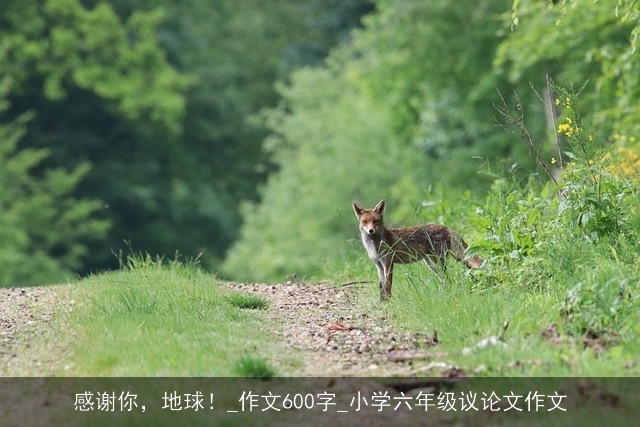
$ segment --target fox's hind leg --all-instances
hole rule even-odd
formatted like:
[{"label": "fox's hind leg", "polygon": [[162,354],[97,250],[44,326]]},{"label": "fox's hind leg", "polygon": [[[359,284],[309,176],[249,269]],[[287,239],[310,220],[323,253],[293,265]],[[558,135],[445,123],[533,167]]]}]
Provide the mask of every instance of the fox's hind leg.
[{"label": "fox's hind leg", "polygon": [[380,297],[382,301],[384,298],[386,286],[386,276],[384,267],[382,263],[382,261],[376,261],[376,263],[375,263],[379,279],[379,285]]}]

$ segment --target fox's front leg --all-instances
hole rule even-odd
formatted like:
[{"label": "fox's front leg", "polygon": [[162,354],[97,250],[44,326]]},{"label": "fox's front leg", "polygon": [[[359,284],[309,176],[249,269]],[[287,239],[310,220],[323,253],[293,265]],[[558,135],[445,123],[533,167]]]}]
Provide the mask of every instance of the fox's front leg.
[{"label": "fox's front leg", "polygon": [[383,290],[385,289],[386,285],[386,276],[383,264],[381,260],[379,260],[375,262],[379,279],[379,287],[381,298],[382,300]]},{"label": "fox's front leg", "polygon": [[378,261],[376,264],[380,281],[380,297],[381,301],[388,300],[391,295],[391,291],[393,271],[393,265],[392,261],[390,257],[385,257]]}]

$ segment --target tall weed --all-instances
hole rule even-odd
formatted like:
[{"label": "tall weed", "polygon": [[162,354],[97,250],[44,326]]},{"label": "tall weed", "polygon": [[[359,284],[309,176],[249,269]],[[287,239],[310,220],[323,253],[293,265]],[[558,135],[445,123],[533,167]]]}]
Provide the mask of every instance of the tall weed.
[{"label": "tall weed", "polygon": [[531,150],[551,179],[545,184],[534,177],[524,184],[505,178],[496,179],[488,194],[485,202],[470,219],[483,236],[474,243],[473,250],[486,256],[485,269],[478,275],[481,285],[488,287],[499,285],[519,288],[524,292],[551,292],[561,298],[555,302],[567,332],[575,335],[592,334],[615,334],[633,329],[628,327],[635,319],[634,301],[640,291],[637,268],[639,231],[638,207],[640,203],[638,177],[630,174],[623,157],[605,144],[596,144],[596,138],[574,106],[579,93],[552,86],[558,97],[556,104],[563,107],[563,114],[555,130],[567,149],[563,154],[568,163],[560,162],[555,179],[552,174],[553,168],[543,160],[536,148]]}]

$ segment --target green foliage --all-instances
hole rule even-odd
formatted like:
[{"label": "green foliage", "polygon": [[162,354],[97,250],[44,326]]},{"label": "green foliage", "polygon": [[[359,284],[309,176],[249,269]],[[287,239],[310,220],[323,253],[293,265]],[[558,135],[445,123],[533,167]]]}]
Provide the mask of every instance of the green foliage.
[{"label": "green foliage", "polygon": [[238,376],[252,378],[261,378],[266,379],[271,378],[277,375],[275,370],[265,359],[248,356],[244,356],[237,360],[234,366],[234,371]]},{"label": "green foliage", "polygon": [[[485,94],[494,92],[489,56],[499,42],[493,31],[476,23],[496,19],[500,4],[490,0],[479,3],[409,2],[400,7],[394,2],[380,1],[376,13],[367,17],[364,29],[357,32],[352,43],[335,50],[322,68],[299,70],[291,75],[290,84],[281,88],[283,105],[267,112],[264,118],[272,133],[265,143],[279,169],[271,176],[263,190],[260,206],[245,206],[245,220],[239,239],[229,252],[223,267],[223,273],[238,279],[280,280],[292,272],[307,276],[317,274],[321,266],[340,264],[357,229],[350,207],[353,201],[372,204],[385,197],[401,214],[392,221],[415,221],[415,212],[407,207],[429,202],[420,189],[441,181],[475,191],[481,191],[472,157],[473,153],[486,153],[490,156],[512,144],[503,134],[496,138]],[[489,73],[479,80],[466,71],[470,63],[478,73]],[[517,146],[507,149],[517,157],[527,151]],[[460,32],[461,21],[469,32]]]},{"label": "green foliage", "polygon": [[[214,277],[204,272],[195,260],[186,260],[177,256],[171,260],[142,253],[132,253],[126,257],[122,270],[89,277],[75,284],[69,297],[74,301],[73,310],[61,312],[60,321],[74,330],[74,341],[71,346],[73,365],[64,374],[86,376],[227,376],[237,375],[265,377],[276,375],[274,369],[262,359],[252,357],[238,359],[238,355],[253,352],[258,348],[268,351],[273,338],[260,312],[242,309],[232,302],[235,298],[227,294]],[[94,351],[86,352],[87,345]]]},{"label": "green foliage", "polygon": [[[120,247],[123,238],[133,238],[126,228],[138,228],[141,233],[152,234],[138,223],[136,214],[148,214],[147,221],[155,226],[155,234],[161,234],[153,215],[158,212],[158,194],[169,194],[168,200],[175,201],[179,179],[160,179],[172,174],[159,163],[176,154],[176,138],[181,133],[185,110],[184,90],[194,82],[193,78],[179,73],[169,64],[157,38],[157,29],[164,16],[159,11],[136,11],[122,20],[108,3],[101,2],[92,8],[77,0],[48,0],[44,1],[5,1],[0,16],[3,24],[0,29],[0,75],[7,84],[7,107],[1,119],[10,121],[27,113],[34,116],[26,125],[19,149],[43,150],[49,155],[32,170],[35,175],[44,176],[47,169],[77,170],[77,184],[69,193],[78,199],[99,197],[103,202],[103,214],[113,224],[108,233],[95,233],[96,238],[89,247],[88,257],[72,266],[73,271],[85,272],[112,264],[111,250]],[[69,216],[80,216],[84,206],[67,204],[61,206]],[[153,135],[154,145],[142,137]],[[80,231],[85,223],[77,220]],[[55,227],[47,232],[56,235]]]},{"label": "green foliage", "polygon": [[272,176],[264,190],[261,206],[245,205],[246,216],[240,239],[229,253],[224,266],[224,272],[238,279],[257,280],[281,280],[295,271],[299,276],[317,273],[327,260],[339,260],[344,254],[347,239],[356,236],[357,227],[351,206],[356,199],[369,204],[388,196],[399,177],[411,174],[419,168],[409,146],[393,142],[388,113],[352,83],[339,78],[331,70],[301,70],[294,75],[292,85],[282,89],[284,98],[294,106],[293,115],[283,109],[272,110],[266,117],[275,134],[267,142],[281,168],[277,174]]},{"label": "green foliage", "polygon": [[519,260],[524,256],[529,254],[533,248],[533,242],[538,236],[537,226],[540,214],[539,209],[530,209],[529,204],[544,201],[530,197],[526,200],[516,200],[518,193],[509,189],[506,180],[502,179],[495,182],[483,208],[477,208],[474,224],[478,229],[485,231],[485,241],[477,246],[493,256],[514,258]]},{"label": "green foliage", "polygon": [[560,202],[559,213],[567,215],[574,224],[578,225],[583,233],[591,240],[597,240],[600,236],[621,233],[625,227],[625,216],[628,212],[629,197],[630,193],[638,191],[637,187],[630,183],[613,179],[612,174],[603,168],[608,162],[604,164],[569,168],[566,174],[565,199]]},{"label": "green foliage", "polygon": [[23,85],[37,79],[41,81],[44,95],[49,101],[59,101],[68,97],[71,88],[76,87],[91,91],[101,98],[115,101],[119,110],[128,118],[135,120],[145,116],[153,122],[165,126],[171,133],[178,133],[184,109],[184,100],[181,93],[190,81],[168,66],[157,42],[155,30],[163,16],[157,12],[134,13],[123,23],[108,4],[100,3],[90,10],[85,8],[79,0],[48,0],[42,4],[36,1],[10,1],[4,5],[2,35],[4,41],[0,54],[3,63],[12,65],[3,67],[2,74],[10,77],[18,89],[18,93],[24,95],[31,88]]},{"label": "green foliage", "polygon": [[231,305],[243,309],[266,309],[269,305],[267,300],[260,296],[249,294],[237,293],[233,293],[229,295],[228,294],[227,299]]},{"label": "green foliage", "polygon": [[478,166],[472,159],[476,157],[490,159],[507,155],[515,162],[529,163],[526,152],[503,133],[495,130],[491,105],[495,97],[495,87],[505,85],[504,77],[492,71],[492,56],[506,33],[500,30],[499,16],[510,3],[501,1],[455,2],[441,0],[428,2],[412,1],[400,3],[393,1],[378,1],[377,13],[367,16],[365,29],[358,34],[351,47],[343,55],[353,55],[348,66],[350,73],[358,72],[363,86],[372,92],[390,112],[393,131],[397,139],[409,142],[416,149],[416,155],[427,154],[423,167],[433,180],[442,181],[453,187],[477,190],[476,186],[486,185],[476,173]]},{"label": "green foliage", "polygon": [[636,329],[637,313],[640,308],[637,299],[633,297],[639,290],[637,284],[640,278],[636,269],[617,266],[607,266],[596,270],[590,268],[581,281],[570,288],[564,301],[559,302],[559,309],[568,332],[577,336],[588,334],[593,337],[604,336],[608,338],[619,336],[628,339],[634,339],[637,333]]},{"label": "green foliage", "polygon": [[601,150],[596,137],[586,130],[590,127],[575,107],[578,103],[577,94],[556,87],[555,91],[562,94],[562,105],[566,111],[563,122],[558,125],[557,131],[565,140],[572,151],[564,154],[572,160],[560,169],[561,179],[557,185],[551,182],[544,185],[536,178],[522,185],[503,179],[497,180],[488,195],[485,206],[478,210],[472,219],[477,228],[484,233],[484,237],[475,243],[475,250],[488,255],[485,270],[479,274],[479,286],[519,287],[537,292],[551,292],[561,297],[556,304],[567,332],[576,335],[589,334],[596,337],[617,335],[634,336],[636,318],[635,295],[639,292],[637,260],[638,242],[638,206],[640,195],[637,177],[625,175],[625,160]]},{"label": "green foliage", "polygon": [[176,2],[167,0],[122,1],[74,0],[8,0],[0,11],[0,78],[6,78],[11,104],[5,115],[10,121],[27,111],[35,113],[22,141],[23,148],[47,148],[51,153],[37,169],[38,174],[46,167],[72,169],[85,162],[93,165],[73,194],[78,197],[98,197],[109,207],[105,211],[113,225],[104,240],[94,242],[80,273],[115,267],[111,251],[121,249],[124,238],[150,253],[172,254],[175,250],[194,256],[203,252],[202,263],[212,269],[238,234],[241,201],[258,199],[257,189],[273,166],[261,147],[266,131],[248,120],[263,108],[278,104],[273,81],[286,78],[291,69],[309,63],[321,63],[331,47],[348,40],[351,29],[359,24],[359,17],[371,10],[367,1],[273,0],[267,8],[258,0],[239,2],[233,0]]},{"label": "green foliage", "polygon": [[[518,81],[539,83],[545,74],[568,86],[572,83],[590,81],[593,90],[584,96],[579,107],[605,134],[614,133],[633,134],[639,131],[640,113],[636,100],[640,91],[639,58],[636,52],[640,6],[635,0],[623,0],[615,2],[570,0],[563,0],[555,2],[542,2],[535,0],[521,0],[513,3],[517,20],[512,32],[500,46],[495,57],[495,67],[508,74],[511,81]],[[510,22],[514,17],[504,15]]]},{"label": "green foliage", "polygon": [[[8,0],[0,12],[0,81],[9,102],[0,119],[9,123],[33,113],[19,147],[48,153],[32,168],[33,176],[44,177],[47,169],[86,170],[71,192],[76,199],[101,198],[112,226],[104,239],[90,243],[86,262],[73,264],[82,272],[113,266],[111,251],[120,249],[124,238],[151,253],[202,255],[203,266],[216,268],[234,241],[222,270],[231,277],[283,279],[287,274],[311,275],[328,265],[340,265],[357,243],[349,206],[355,199],[367,204],[388,197],[397,224],[415,220],[415,213],[433,201],[423,188],[442,188],[450,201],[485,195],[492,182],[491,175],[476,173],[481,162],[489,169],[503,160],[514,166],[515,183],[557,150],[545,148],[532,160],[527,155],[528,148],[494,125],[496,90],[522,94],[515,107],[524,112],[532,141],[556,140],[560,106],[552,103],[563,91],[548,85],[550,79],[565,83],[589,81],[576,107],[603,137],[569,150],[579,169],[580,148],[602,148],[622,135],[630,141],[640,134],[639,89],[637,44],[639,7],[637,0],[601,1],[482,0],[477,2],[368,0],[273,0],[267,8],[259,0],[176,3],[168,0],[46,0]],[[612,177],[605,158],[596,157],[589,155],[605,178],[594,182],[597,172],[584,173],[558,160],[564,171],[566,198],[561,204],[562,216],[578,222],[584,236],[628,234],[633,222],[626,205],[635,189]],[[503,223],[491,226],[512,244],[497,248],[524,260],[536,251],[531,242],[532,230],[509,226],[509,217],[518,222],[525,209],[538,209],[527,191],[506,204]],[[6,238],[18,248],[25,239],[18,232],[6,231]],[[424,208],[430,220],[450,222],[448,218]],[[3,220],[8,231],[17,220],[8,215]],[[573,143],[563,134],[556,146]]]},{"label": "green foliage", "polygon": [[110,224],[98,215],[102,205],[99,201],[90,199],[78,199],[72,195],[79,183],[89,170],[88,164],[79,165],[72,170],[60,168],[47,168],[39,174],[34,172],[49,155],[49,151],[32,149],[18,150],[18,144],[25,131],[25,127],[30,115],[26,114],[11,122],[0,123],[0,207],[2,211],[0,222],[0,237],[3,243],[0,253],[0,286],[30,285],[67,280],[82,264],[88,253],[87,243],[104,237]]},{"label": "green foliage", "polygon": [[[418,266],[398,266],[394,273],[394,298],[384,310],[400,325],[419,331],[437,330],[442,350],[457,364],[482,375],[604,375],[628,375],[632,368],[629,362],[637,353],[640,283],[639,259],[640,183],[638,176],[632,149],[604,151],[597,135],[589,131],[589,123],[575,106],[580,104],[575,92],[556,87],[554,91],[563,95],[558,103],[564,113],[555,130],[569,152],[561,154],[570,161],[542,168],[557,179],[545,181],[533,173],[528,180],[517,179],[509,170],[498,174],[484,201],[468,218],[481,234],[470,240],[471,250],[486,259],[483,268],[466,273],[462,268],[451,268],[443,281]],[[489,337],[497,337],[504,321],[509,321],[509,328],[503,331],[505,345],[485,345]]]},{"label": "green foliage", "polygon": [[556,87],[555,91],[564,101],[564,122],[558,125],[557,132],[564,136],[571,151],[565,154],[573,160],[563,170],[564,183],[562,191],[564,197],[560,202],[558,209],[560,215],[565,214],[574,224],[579,226],[586,237],[591,240],[596,240],[602,236],[628,233],[633,229],[629,227],[631,208],[637,197],[638,186],[630,177],[621,177],[616,167],[620,160],[602,151],[594,141],[594,136],[589,130],[579,111],[574,107],[578,102],[578,94]]}]

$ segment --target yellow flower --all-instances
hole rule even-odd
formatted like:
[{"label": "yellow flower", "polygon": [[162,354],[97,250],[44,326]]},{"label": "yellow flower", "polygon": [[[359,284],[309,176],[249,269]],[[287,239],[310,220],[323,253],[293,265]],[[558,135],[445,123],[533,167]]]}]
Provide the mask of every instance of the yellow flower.
[{"label": "yellow flower", "polygon": [[588,141],[591,142],[593,141],[593,135],[588,135]]},{"label": "yellow flower", "polygon": [[551,164],[556,164],[557,161],[556,160],[553,156],[551,159]]},{"label": "yellow flower", "polygon": [[573,136],[574,132],[574,128],[569,124],[567,123],[563,123],[559,125],[557,131],[559,134],[563,134],[569,137]]},{"label": "yellow flower", "polygon": [[558,105],[560,105],[560,101],[557,97],[555,100],[555,104]]}]

